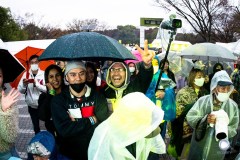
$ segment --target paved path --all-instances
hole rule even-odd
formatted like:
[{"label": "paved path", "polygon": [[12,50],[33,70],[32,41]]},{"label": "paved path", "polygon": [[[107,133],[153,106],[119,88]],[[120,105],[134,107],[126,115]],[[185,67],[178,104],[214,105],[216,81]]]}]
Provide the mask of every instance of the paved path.
[{"label": "paved path", "polygon": [[[19,113],[19,131],[20,129],[16,142],[16,148],[19,154],[22,159],[27,159],[27,152],[26,154],[27,149],[27,145],[31,139],[34,135],[34,133],[30,116],[28,112],[28,108],[24,100],[24,99],[23,95],[18,103]],[[42,130],[46,130],[42,122],[40,125]]]}]

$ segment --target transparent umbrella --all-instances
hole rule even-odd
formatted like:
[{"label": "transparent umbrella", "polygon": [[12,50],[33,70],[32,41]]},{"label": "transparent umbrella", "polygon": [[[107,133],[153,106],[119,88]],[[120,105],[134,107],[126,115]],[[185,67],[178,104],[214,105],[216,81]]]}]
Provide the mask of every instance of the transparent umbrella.
[{"label": "transparent umbrella", "polygon": [[232,52],[226,48],[216,44],[210,43],[199,43],[188,47],[189,48],[184,49],[180,54],[182,57],[191,59],[195,60],[212,61],[221,62],[223,61],[228,62],[232,62],[238,59],[234,56],[233,52]]},{"label": "transparent umbrella", "polygon": [[[172,52],[170,51],[168,55],[169,66],[170,70],[174,73],[176,77],[179,76],[188,77],[189,73],[194,65],[191,59],[189,59],[181,58],[178,53],[174,52]],[[165,54],[166,53],[162,53],[158,55],[158,56],[160,60],[164,58]]]},{"label": "transparent umbrella", "polygon": [[[199,60],[201,61],[196,61],[195,64],[197,67],[198,65],[200,69],[201,68],[204,72],[204,74],[209,75],[207,74],[213,73],[213,67],[217,62],[218,64],[218,62],[214,61],[203,61]],[[223,62],[219,62],[220,63],[222,64],[224,69],[229,75],[233,72],[234,68],[234,62],[227,62],[221,61]]]}]

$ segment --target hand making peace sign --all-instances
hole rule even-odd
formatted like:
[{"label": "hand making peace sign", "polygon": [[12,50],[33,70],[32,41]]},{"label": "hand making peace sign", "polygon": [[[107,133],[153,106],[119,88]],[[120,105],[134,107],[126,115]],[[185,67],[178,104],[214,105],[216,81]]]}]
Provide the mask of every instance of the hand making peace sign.
[{"label": "hand making peace sign", "polygon": [[151,50],[148,50],[148,40],[145,40],[144,43],[144,50],[143,50],[137,45],[135,45],[136,48],[140,53],[142,57],[142,59],[146,68],[150,68],[152,64],[152,61],[155,55],[155,51]]}]

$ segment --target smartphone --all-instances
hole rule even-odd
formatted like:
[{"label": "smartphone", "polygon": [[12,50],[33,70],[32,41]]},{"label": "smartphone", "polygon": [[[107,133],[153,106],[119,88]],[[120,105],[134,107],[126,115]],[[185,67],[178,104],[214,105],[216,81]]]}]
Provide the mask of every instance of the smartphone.
[{"label": "smartphone", "polygon": [[29,84],[30,83],[34,83],[34,79],[28,79]]}]

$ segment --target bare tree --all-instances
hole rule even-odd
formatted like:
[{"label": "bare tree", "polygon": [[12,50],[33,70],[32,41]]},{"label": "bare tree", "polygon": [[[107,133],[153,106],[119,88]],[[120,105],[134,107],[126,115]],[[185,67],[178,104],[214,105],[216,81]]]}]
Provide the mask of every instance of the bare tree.
[{"label": "bare tree", "polygon": [[109,28],[106,23],[100,22],[96,19],[86,19],[84,20],[74,19],[72,22],[67,24],[67,27],[69,31],[74,32],[87,31],[85,30],[90,31],[91,29],[91,31],[95,30],[94,31],[106,30],[105,29]]},{"label": "bare tree", "polygon": [[[175,9],[178,12],[176,13],[185,19],[186,19],[188,23],[189,23],[196,33],[200,35],[204,40],[209,42],[213,41],[213,35],[217,36],[216,35],[216,31],[218,33],[224,34],[223,29],[224,25],[228,22],[232,12],[233,12],[234,8],[229,5],[228,0],[154,0],[154,2],[162,8],[169,10]],[[225,34],[229,34],[227,33],[225,32]],[[224,24],[221,23],[224,22]]]},{"label": "bare tree", "polygon": [[236,41],[236,34],[239,34],[239,26],[240,28],[239,15],[240,15],[236,7],[229,6],[231,7],[225,7],[225,12],[224,12],[221,14],[215,16],[213,26],[213,30],[212,35],[213,33],[213,38],[217,41],[225,42],[229,42]]},{"label": "bare tree", "polygon": [[27,25],[31,24],[35,26],[40,26],[41,22],[42,22],[43,16],[37,18],[36,15],[35,15],[32,13],[25,13],[24,16],[16,15],[18,16],[14,15],[15,19],[15,20],[21,27],[22,28],[26,27]]},{"label": "bare tree", "polygon": [[99,22],[99,24],[96,29],[97,31],[101,31],[108,30],[110,28],[108,24],[104,22]]},{"label": "bare tree", "polygon": [[66,25],[68,30],[75,32],[78,32],[82,30],[83,25],[83,21],[82,20],[72,19],[74,20],[70,23],[69,23]]}]

